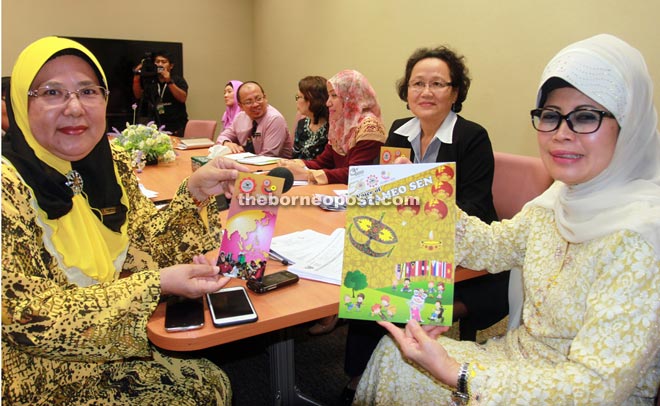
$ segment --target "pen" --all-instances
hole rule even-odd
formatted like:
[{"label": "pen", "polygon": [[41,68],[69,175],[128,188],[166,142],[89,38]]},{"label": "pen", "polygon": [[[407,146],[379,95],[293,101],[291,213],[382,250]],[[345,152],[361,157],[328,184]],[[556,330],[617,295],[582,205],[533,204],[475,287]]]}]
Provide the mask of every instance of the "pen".
[{"label": "pen", "polygon": [[293,262],[289,260],[285,257],[271,249],[269,251],[269,256],[274,259],[279,261],[284,265],[289,265],[293,263]]}]

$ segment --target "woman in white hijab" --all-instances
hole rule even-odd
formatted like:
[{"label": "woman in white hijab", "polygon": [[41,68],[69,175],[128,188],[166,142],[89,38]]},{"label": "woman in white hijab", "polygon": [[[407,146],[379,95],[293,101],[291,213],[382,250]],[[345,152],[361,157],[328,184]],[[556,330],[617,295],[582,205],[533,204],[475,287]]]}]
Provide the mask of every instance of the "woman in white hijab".
[{"label": "woman in white hijab", "polygon": [[531,110],[533,126],[537,129],[540,156],[555,182],[548,191],[527,205],[513,220],[487,225],[461,212],[457,224],[456,257],[460,265],[497,272],[514,267],[522,267],[524,296],[522,324],[502,338],[480,345],[470,342],[458,342],[439,335],[448,328],[425,328],[411,320],[404,331],[382,321],[397,343],[387,336],[381,341],[360,382],[354,404],[460,404],[505,405],[514,404],[651,405],[660,381],[660,136],[657,129],[657,115],[653,101],[653,86],[641,53],[612,35],[599,35],[566,47],[551,60],[543,73],[537,99],[537,109]]}]

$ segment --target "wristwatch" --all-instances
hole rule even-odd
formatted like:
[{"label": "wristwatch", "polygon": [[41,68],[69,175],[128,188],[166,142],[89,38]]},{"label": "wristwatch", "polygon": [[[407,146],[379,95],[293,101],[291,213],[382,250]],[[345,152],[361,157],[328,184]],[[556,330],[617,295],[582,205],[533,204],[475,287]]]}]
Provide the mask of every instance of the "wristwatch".
[{"label": "wristwatch", "polygon": [[453,406],[462,406],[467,405],[469,401],[468,380],[468,375],[469,363],[466,362],[462,364],[459,370],[458,378],[457,383],[457,390],[453,392],[451,397]]}]

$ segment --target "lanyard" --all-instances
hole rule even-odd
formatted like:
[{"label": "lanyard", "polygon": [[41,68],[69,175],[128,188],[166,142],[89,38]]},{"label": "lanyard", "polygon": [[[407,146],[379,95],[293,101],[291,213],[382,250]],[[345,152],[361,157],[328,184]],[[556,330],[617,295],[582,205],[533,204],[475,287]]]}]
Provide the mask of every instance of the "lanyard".
[{"label": "lanyard", "polygon": [[158,83],[159,99],[159,100],[163,101],[162,100],[164,96],[165,91],[168,85],[169,84],[164,84],[164,85],[161,92],[161,85],[162,84]]}]

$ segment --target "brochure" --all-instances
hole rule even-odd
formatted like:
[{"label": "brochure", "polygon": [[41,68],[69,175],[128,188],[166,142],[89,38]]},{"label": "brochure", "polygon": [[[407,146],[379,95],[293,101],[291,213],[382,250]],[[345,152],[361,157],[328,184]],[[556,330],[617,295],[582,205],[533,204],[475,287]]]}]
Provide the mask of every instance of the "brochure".
[{"label": "brochure", "polygon": [[240,172],[234,188],[234,196],[231,201],[223,234],[217,264],[224,275],[246,279],[261,279],[264,273],[274,232],[278,206],[273,196],[281,195],[284,182],[283,178],[251,173]]},{"label": "brochure", "polygon": [[340,294],[339,317],[366,320],[383,320],[404,323],[413,318],[421,324],[452,325],[454,282],[455,186],[455,163],[434,163],[423,164],[358,166],[349,168],[348,200]]}]

